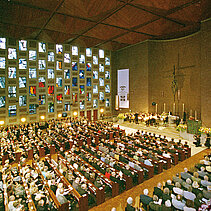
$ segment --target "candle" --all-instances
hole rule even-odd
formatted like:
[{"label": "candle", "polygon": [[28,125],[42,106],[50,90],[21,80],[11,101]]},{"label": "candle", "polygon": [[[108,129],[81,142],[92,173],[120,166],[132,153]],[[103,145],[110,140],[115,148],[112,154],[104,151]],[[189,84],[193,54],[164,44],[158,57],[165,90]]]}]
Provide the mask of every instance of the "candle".
[{"label": "candle", "polygon": [[195,120],[197,120],[197,111],[195,109]]},{"label": "candle", "polygon": [[175,116],[175,103],[173,103],[173,113]]},{"label": "candle", "polygon": [[164,114],[166,110],[166,104],[164,102],[164,112],[163,110]]},{"label": "candle", "polygon": [[185,104],[183,102],[183,114],[185,111]]},{"label": "candle", "polygon": [[192,118],[192,108],[190,111],[190,115]]},{"label": "candle", "polygon": [[158,105],[156,103],[156,110],[155,108],[156,111],[154,112],[158,113]]}]

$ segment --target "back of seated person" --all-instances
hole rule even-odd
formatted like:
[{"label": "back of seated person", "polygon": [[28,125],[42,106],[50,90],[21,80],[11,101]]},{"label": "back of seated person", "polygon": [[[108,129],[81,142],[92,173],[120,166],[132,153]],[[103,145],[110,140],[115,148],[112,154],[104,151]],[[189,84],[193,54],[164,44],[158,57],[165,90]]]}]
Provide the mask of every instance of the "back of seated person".
[{"label": "back of seated person", "polygon": [[179,177],[179,173],[177,173],[175,178],[173,175],[173,182],[176,183],[177,182],[182,183],[184,181]]},{"label": "back of seated person", "polygon": [[159,182],[157,185],[157,187],[154,187],[153,195],[155,195],[159,197],[160,198],[162,198],[163,192],[161,188],[162,188],[162,184]]},{"label": "back of seated person", "polygon": [[201,180],[201,185],[206,188],[208,187],[206,186],[211,186],[211,182],[208,181],[208,179],[209,179],[207,175],[205,175],[204,178],[204,180]]},{"label": "back of seated person", "polygon": [[164,203],[168,200],[171,200],[170,192],[168,188],[164,188],[162,198],[162,204],[166,204]]},{"label": "back of seated person", "polygon": [[171,200],[168,200],[164,202],[166,203],[162,205],[161,210],[164,211],[172,211]]},{"label": "back of seated person", "polygon": [[175,208],[179,210],[183,210],[183,209],[185,205],[184,201],[182,201],[182,196],[181,195],[177,195],[175,199],[174,197],[172,200],[172,204],[174,207]]},{"label": "back of seated person", "polygon": [[147,204],[148,206],[149,204],[152,200],[153,199],[149,196],[148,195],[148,189],[144,189],[143,193],[145,194],[141,194],[140,197],[140,202],[144,205],[142,206],[146,209],[147,208]]},{"label": "back of seated person", "polygon": [[192,175],[188,173],[188,169],[186,168],[184,168],[184,172],[181,172],[181,177],[184,181],[185,180],[188,178],[190,178],[191,180]]},{"label": "back of seated person", "polygon": [[129,197],[127,200],[127,205],[125,209],[125,211],[135,211],[136,210],[132,205],[133,201],[132,197]]},{"label": "back of seated person", "polygon": [[186,181],[182,182],[182,184],[181,184],[183,189],[187,190],[187,189],[191,187],[192,182],[190,178],[187,178]]},{"label": "back of seated person", "polygon": [[185,205],[183,209],[185,210],[183,211],[196,211],[196,209],[194,207],[194,202],[191,200],[187,200]]},{"label": "back of seated person", "polygon": [[156,211],[161,209],[161,205],[162,199],[159,199],[157,195],[153,195],[153,199],[149,204],[150,210],[152,210]]}]

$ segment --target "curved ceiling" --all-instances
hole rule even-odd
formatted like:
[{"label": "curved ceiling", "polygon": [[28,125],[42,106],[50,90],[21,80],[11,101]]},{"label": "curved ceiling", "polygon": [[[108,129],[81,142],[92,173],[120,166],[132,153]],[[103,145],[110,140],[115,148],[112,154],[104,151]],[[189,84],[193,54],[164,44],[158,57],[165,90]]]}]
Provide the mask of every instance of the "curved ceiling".
[{"label": "curved ceiling", "polygon": [[168,39],[182,37],[197,31],[200,29],[200,22],[211,17],[210,0],[1,0],[0,15],[0,35],[17,39],[33,39],[56,43],[61,43],[78,44],[87,47],[96,47],[115,50],[149,39]]}]

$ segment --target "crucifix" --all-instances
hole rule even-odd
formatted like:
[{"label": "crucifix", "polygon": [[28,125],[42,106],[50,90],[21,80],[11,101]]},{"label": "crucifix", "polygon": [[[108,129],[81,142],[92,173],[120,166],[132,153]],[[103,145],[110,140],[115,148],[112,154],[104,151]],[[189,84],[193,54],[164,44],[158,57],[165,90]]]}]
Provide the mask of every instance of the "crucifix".
[{"label": "crucifix", "polygon": [[[176,95],[178,92],[178,79],[175,77],[184,76],[184,74],[176,74],[176,72],[180,72],[178,71],[189,68],[195,67],[195,65],[185,66],[180,66],[179,57],[179,52],[178,55],[178,59],[177,66],[174,65],[173,68],[173,79],[171,83],[171,87],[174,98],[174,104],[176,99]],[[171,75],[170,77],[172,77]]]}]

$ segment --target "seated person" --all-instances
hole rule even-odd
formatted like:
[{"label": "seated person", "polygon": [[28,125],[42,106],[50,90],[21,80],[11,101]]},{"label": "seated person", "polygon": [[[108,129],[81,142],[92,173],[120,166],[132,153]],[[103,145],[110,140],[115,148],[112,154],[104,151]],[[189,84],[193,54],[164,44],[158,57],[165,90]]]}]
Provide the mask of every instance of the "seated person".
[{"label": "seated person", "polygon": [[153,195],[155,195],[159,197],[160,198],[162,198],[163,192],[161,188],[162,188],[162,184],[159,182],[157,185],[157,187],[154,187]]},{"label": "seated person", "polygon": [[194,207],[194,202],[191,200],[186,200],[186,203],[183,209],[185,210],[183,211],[196,211],[196,209]]},{"label": "seated person", "polygon": [[153,195],[153,202],[152,200],[149,204],[150,209],[153,210],[157,210],[161,209],[161,207],[162,199],[159,199],[157,195]]},{"label": "seated person", "polygon": [[191,178],[193,182],[196,181],[199,185],[201,182],[201,178],[200,180],[198,172],[194,172],[192,177]]},{"label": "seated person", "polygon": [[135,211],[136,209],[132,206],[133,200],[132,196],[131,198],[130,196],[127,200],[127,205],[125,209],[125,211]]},{"label": "seated person", "polygon": [[190,178],[191,180],[192,175],[188,173],[188,169],[186,168],[184,168],[184,172],[181,172],[181,177],[184,181],[185,180],[188,178]]},{"label": "seated person", "polygon": [[161,210],[164,211],[172,211],[171,200],[167,200],[167,202],[166,200],[164,205],[162,205]]},{"label": "seated person", "polygon": [[206,188],[208,187],[206,186],[211,186],[211,182],[208,181],[208,177],[206,174],[204,177],[204,180],[201,180],[201,185]]},{"label": "seated person", "polygon": [[164,205],[166,201],[169,200],[171,201],[171,198],[169,188],[165,187],[167,188],[164,188],[162,198],[162,202]]},{"label": "seated person", "polygon": [[148,206],[151,201],[152,201],[152,197],[148,196],[149,191],[147,190],[149,189],[144,189],[143,193],[145,194],[141,194],[140,197],[140,201],[143,205],[143,206],[145,210],[147,208],[147,204]]},{"label": "seated person", "polygon": [[180,184],[184,181],[179,177],[179,173],[177,173],[175,178],[173,175],[173,180],[174,184],[177,182],[181,183]]},{"label": "seated person", "polygon": [[174,197],[172,200],[172,203],[173,207],[179,210],[183,210],[183,209],[185,205],[185,203],[186,202],[182,201],[182,196],[181,195],[177,195],[175,199]]},{"label": "seated person", "polygon": [[197,170],[198,175],[202,178],[204,178],[205,175],[208,175],[208,172],[205,171],[205,167],[203,166],[202,165],[200,169],[202,170],[198,171]]}]

